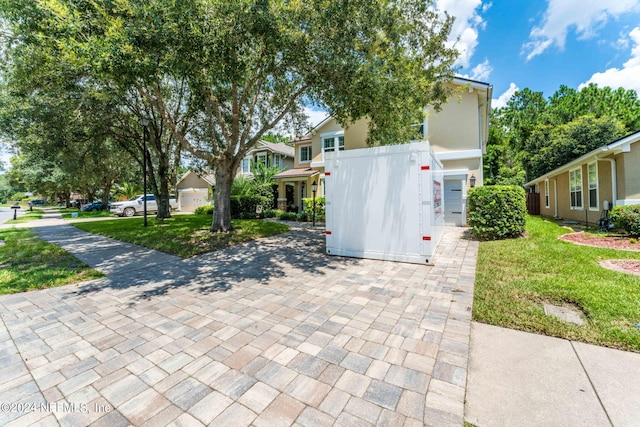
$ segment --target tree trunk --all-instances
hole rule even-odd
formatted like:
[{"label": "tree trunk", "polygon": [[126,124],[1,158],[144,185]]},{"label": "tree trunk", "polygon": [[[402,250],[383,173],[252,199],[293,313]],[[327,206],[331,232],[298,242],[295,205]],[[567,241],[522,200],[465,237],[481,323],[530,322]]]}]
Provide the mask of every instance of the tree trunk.
[{"label": "tree trunk", "polygon": [[165,177],[161,177],[160,184],[160,189],[158,201],[158,209],[156,217],[158,219],[162,219],[171,218],[169,198],[169,176]]},{"label": "tree trunk", "polygon": [[216,165],[215,175],[216,179],[214,195],[214,211],[212,224],[210,232],[228,232],[232,230],[231,219],[230,194],[234,173],[233,162],[229,161],[225,162],[221,162]]},{"label": "tree trunk", "polygon": [[110,193],[112,186],[112,182],[111,182],[104,184],[103,191],[103,195],[101,200],[102,204],[102,209],[104,210],[108,210],[109,199],[110,197]]}]

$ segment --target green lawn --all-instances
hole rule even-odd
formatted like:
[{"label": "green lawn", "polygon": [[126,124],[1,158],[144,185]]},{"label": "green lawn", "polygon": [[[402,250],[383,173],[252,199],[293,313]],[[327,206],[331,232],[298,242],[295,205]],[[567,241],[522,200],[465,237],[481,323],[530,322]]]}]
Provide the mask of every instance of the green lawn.
[{"label": "green lawn", "polygon": [[19,214],[16,220],[10,219],[4,223],[9,225],[13,224],[29,222],[37,219],[41,219],[43,215],[43,211],[39,209],[35,209],[29,212],[28,207],[26,212],[22,214]]},{"label": "green lawn", "polygon": [[105,217],[114,217],[110,212],[106,210],[94,212],[89,211],[87,212],[83,212],[76,208],[60,208],[59,210],[62,215],[63,219],[76,219],[72,217],[73,213],[77,213],[77,218],[84,218]]},{"label": "green lawn", "polygon": [[32,234],[31,230],[13,228],[11,229],[0,230],[0,256],[0,294],[6,294],[53,287],[80,282],[92,279],[103,277],[101,273],[90,268],[61,248],[39,239]]},{"label": "green lawn", "polygon": [[[481,243],[478,259],[473,316],[476,321],[505,327],[633,351],[640,352],[640,276],[615,272],[599,267],[598,261],[606,259],[640,259],[640,252],[621,251],[580,246],[559,240],[557,236],[570,232],[551,221],[531,216],[527,221],[528,236],[524,238]],[[544,314],[543,302],[581,310],[587,321],[583,326],[574,325]]]},{"label": "green lawn", "polygon": [[185,258],[223,248],[258,238],[282,233],[288,231],[289,227],[284,224],[260,220],[232,220],[234,231],[230,233],[209,233],[212,217],[208,215],[177,215],[170,219],[159,221],[154,218],[148,218],[148,228],[143,228],[143,218],[138,217],[114,220],[106,220],[93,222],[73,223],[76,227],[89,232],[106,236],[158,250]]}]

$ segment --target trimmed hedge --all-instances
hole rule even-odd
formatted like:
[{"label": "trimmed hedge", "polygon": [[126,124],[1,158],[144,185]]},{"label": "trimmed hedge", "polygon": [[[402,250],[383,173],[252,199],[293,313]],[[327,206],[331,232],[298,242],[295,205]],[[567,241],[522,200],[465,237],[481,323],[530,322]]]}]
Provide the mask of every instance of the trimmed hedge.
[{"label": "trimmed hedge", "polygon": [[270,200],[266,197],[258,195],[249,195],[245,196],[231,196],[231,218],[237,218],[248,217],[252,214],[254,219],[256,216],[256,208],[261,205],[263,209],[268,209],[270,206]]},{"label": "trimmed hedge", "polygon": [[526,198],[524,188],[517,186],[483,186],[471,189],[468,194],[467,203],[469,215],[469,223],[478,237],[490,240],[504,239],[519,236],[524,232],[527,212],[526,207]]},{"label": "trimmed hedge", "polygon": [[212,215],[214,210],[214,206],[210,205],[206,205],[204,206],[200,206],[195,209],[194,214],[198,214],[202,215],[206,214],[207,215]]},{"label": "trimmed hedge", "polygon": [[278,219],[282,220],[295,221],[297,220],[298,214],[294,212],[282,212],[278,217]]},{"label": "trimmed hedge", "polygon": [[640,236],[640,205],[628,205],[626,206],[614,206],[611,213],[610,218],[616,228],[624,230],[633,236]]}]

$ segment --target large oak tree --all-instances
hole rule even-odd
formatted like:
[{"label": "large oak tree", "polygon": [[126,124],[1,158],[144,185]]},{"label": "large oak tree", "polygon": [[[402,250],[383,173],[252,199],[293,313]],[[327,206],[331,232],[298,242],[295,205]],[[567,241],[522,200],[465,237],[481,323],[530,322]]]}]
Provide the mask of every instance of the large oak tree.
[{"label": "large oak tree", "polygon": [[[370,143],[399,143],[408,141],[412,133],[411,124],[420,119],[426,105],[439,106],[448,95],[443,84],[452,78],[452,68],[457,52],[446,45],[452,19],[434,8],[435,1],[423,0],[138,0],[86,1],[74,0],[1,0],[0,4],[13,28],[24,34],[21,43],[50,45],[64,62],[78,64],[96,80],[126,88],[132,88],[159,113],[183,148],[215,169],[216,185],[212,231],[227,231],[231,229],[229,196],[232,180],[240,161],[261,137],[278,126],[298,130],[305,124],[304,107],[311,104],[323,107],[343,124],[367,116],[370,120]],[[170,108],[162,89],[166,77],[187,82],[189,98],[181,109]],[[187,129],[180,125],[180,116],[194,119],[194,126]]]}]

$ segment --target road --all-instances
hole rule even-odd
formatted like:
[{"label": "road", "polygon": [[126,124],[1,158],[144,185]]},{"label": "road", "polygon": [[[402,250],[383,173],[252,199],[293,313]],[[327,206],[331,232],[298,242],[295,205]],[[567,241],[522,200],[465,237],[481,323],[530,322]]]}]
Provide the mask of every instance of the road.
[{"label": "road", "polygon": [[[14,218],[13,217],[13,209],[9,207],[0,207],[0,224],[4,223],[9,220]],[[19,216],[24,213],[24,210],[20,209],[19,209],[17,213],[18,217]]]}]

